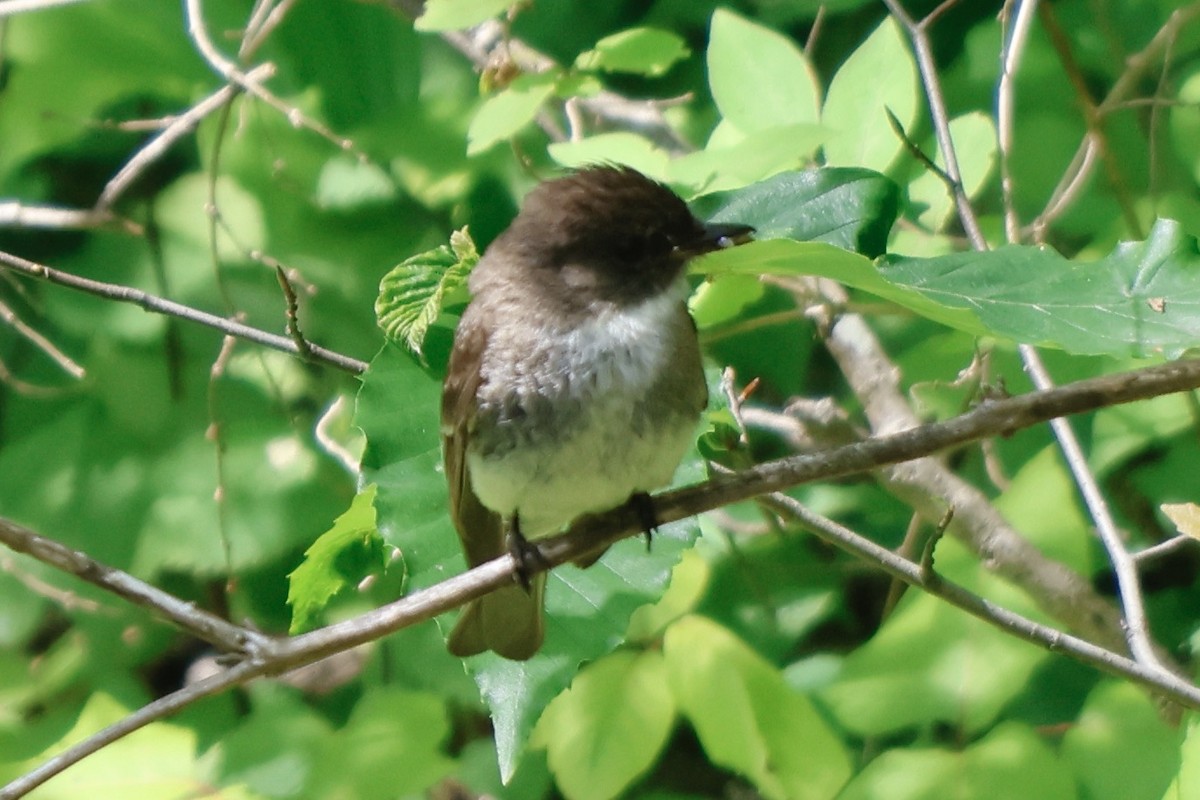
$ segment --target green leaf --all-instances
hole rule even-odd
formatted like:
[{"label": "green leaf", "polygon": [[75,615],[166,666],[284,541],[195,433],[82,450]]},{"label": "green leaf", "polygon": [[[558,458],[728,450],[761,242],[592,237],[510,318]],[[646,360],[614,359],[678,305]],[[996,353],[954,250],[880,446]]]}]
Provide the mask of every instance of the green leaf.
[{"label": "green leaf", "polygon": [[1005,723],[992,731],[983,739],[961,750],[910,747],[888,751],[875,758],[847,787],[838,800],[872,800],[885,797],[889,800],[944,800],[949,797],[962,800],[1074,800],[1078,797],[1074,783],[1062,764],[1037,733],[1025,725]]},{"label": "green leaf", "polygon": [[634,73],[654,77],[664,74],[673,64],[690,54],[684,40],[674,33],[656,28],[641,27],[626,30],[605,37],[596,43],[594,49],[579,54],[575,63],[576,69]]},{"label": "green leaf", "polygon": [[[468,665],[492,714],[501,772],[506,781],[515,771],[533,726],[547,704],[570,683],[580,664],[610,652],[622,642],[634,610],[661,597],[675,563],[698,535],[694,522],[686,521],[659,527],[649,554],[641,541],[625,540],[613,546],[597,564],[584,571],[570,565],[555,569],[549,576],[546,597],[546,640],[541,652],[526,662],[511,662],[489,653],[469,659]],[[448,518],[446,481],[441,471],[439,422],[440,386],[403,352],[394,347],[384,347],[364,375],[355,419],[369,440],[363,459],[363,480],[378,484],[377,507],[380,532],[401,551],[412,589],[429,586],[464,570],[464,562],[457,536]],[[679,471],[686,478],[697,479],[702,471],[694,455]]]},{"label": "green leaf", "polygon": [[443,702],[434,695],[383,686],[372,689],[358,701],[345,725],[327,741],[320,755],[312,761],[314,773],[310,797],[352,797],[364,800],[390,800],[398,797],[419,796],[452,771],[453,763],[443,754],[450,731],[447,710]]},{"label": "green leaf", "polygon": [[[1108,257],[1092,263],[1069,261],[1051,250],[1025,246],[1009,246],[985,253],[962,253],[930,259],[891,258],[882,264],[880,275],[899,289],[917,292],[926,300],[959,314],[970,313],[986,331],[1019,342],[1056,347],[1079,355],[1176,356],[1200,341],[1200,255],[1195,238],[1186,234],[1174,220],[1159,219],[1145,241],[1121,243]],[[892,298],[928,316],[928,306],[920,310],[899,296]]]},{"label": "green leaf", "polygon": [[1154,703],[1147,695],[1131,684],[1105,681],[1092,691],[1079,718],[1067,731],[1062,742],[1062,757],[1072,767],[1078,781],[1092,800],[1158,800],[1180,768],[1180,733],[1164,722]]},{"label": "green leaf", "polygon": [[890,283],[883,278],[870,260],[860,255],[820,242],[800,242],[782,239],[753,242],[707,255],[692,262],[690,269],[697,274],[716,276],[728,274],[797,276],[808,275],[831,278],[853,287],[865,290],[914,310],[925,316],[948,325],[980,335],[986,333],[986,329],[967,310],[946,308],[914,290]]},{"label": "green leaf", "polygon": [[1002,493],[995,500],[996,509],[1046,556],[1083,575],[1093,574],[1098,568],[1092,535],[1093,524],[1082,507],[1073,480],[1062,459],[1060,449],[1055,445],[1049,445],[1028,459],[1012,477]]},{"label": "green leaf", "polygon": [[665,180],[670,167],[670,161],[667,153],[642,136],[631,132],[619,131],[599,134],[575,141],[551,143],[546,150],[555,161],[570,168],[577,168],[600,163],[615,163],[629,166],[656,180]]},{"label": "green leaf", "polygon": [[328,601],[346,586],[357,582],[370,573],[385,568],[386,561],[377,527],[374,504],[376,485],[365,486],[354,498],[349,509],[337,518],[331,528],[317,539],[305,552],[305,559],[289,576],[288,604],[293,608],[290,632],[294,634],[309,628]]},{"label": "green leaf", "polygon": [[757,239],[789,239],[824,242],[873,257],[884,252],[888,235],[899,211],[899,189],[892,181],[877,173],[857,168],[825,168],[783,173],[741,189],[712,193],[696,199],[690,204],[695,215],[712,222],[737,222],[754,225]]},{"label": "green leaf", "polygon": [[1186,734],[1179,749],[1181,762],[1178,772],[1171,784],[1162,796],[1162,800],[1176,800],[1187,796],[1187,792],[1200,783],[1200,721],[1192,714],[1188,720]]},{"label": "green leaf", "polygon": [[819,120],[817,80],[805,56],[791,40],[779,33],[720,7],[713,13],[708,49],[706,55],[711,93],[722,116],[744,134],[779,126],[800,123],[816,124]]},{"label": "green leaf", "polygon": [[423,346],[428,329],[437,319],[447,298],[465,287],[468,276],[480,257],[466,227],[451,234],[450,243],[411,257],[389,271],[381,281],[375,308],[378,323],[390,340],[402,344],[419,357],[423,357]]},{"label": "green leaf", "polygon": [[670,687],[683,714],[691,721],[710,761],[746,776],[766,798],[793,798],[799,800],[818,800],[835,797],[851,773],[851,763],[844,745],[807,698],[788,687],[779,671],[723,628],[697,615],[679,620],[667,630],[663,645]]},{"label": "green leaf", "polygon": [[513,0],[427,0],[424,11],[413,25],[418,30],[430,32],[462,29],[476,25],[497,15],[513,4]]},{"label": "green leaf", "polygon": [[675,719],[675,703],[667,686],[665,664],[661,653],[654,651],[635,652],[626,650],[610,654],[581,671],[572,684],[547,707],[535,731],[531,745],[547,748],[549,765],[563,794],[570,800],[604,800],[618,796],[653,765],[669,738]]},{"label": "green leaf", "polygon": [[560,74],[556,69],[542,73],[518,76],[507,88],[487,99],[476,113],[469,126],[467,154],[474,155],[484,151],[499,142],[510,138],[532,121],[544,102],[554,94]]},{"label": "green leaf", "polygon": [[730,274],[717,277],[702,284],[689,300],[689,310],[699,330],[703,331],[729,321],[737,317],[745,307],[760,299],[766,290],[758,276]]},{"label": "green leaf", "polygon": [[365,162],[347,155],[338,155],[326,162],[319,175],[316,191],[316,204],[323,209],[347,212],[356,210],[363,206],[391,202],[397,196],[397,187],[391,176],[376,164]]},{"label": "green leaf", "polygon": [[[188,728],[160,721],[152,723],[110,744],[73,767],[59,780],[38,791],[38,796],[52,800],[82,797],[118,797],[133,800],[153,800],[157,798],[189,796],[205,790],[197,772],[196,757],[196,734]],[[131,711],[106,694],[96,693],[88,699],[71,730],[46,752],[24,763],[23,771],[31,769],[108,726],[126,718]]]},{"label": "green leaf", "polygon": [[[938,723],[952,724],[971,733],[991,725],[1004,706],[1026,689],[1031,674],[1047,657],[1047,653],[1012,637],[931,596],[909,592],[877,632],[866,644],[848,654],[836,682],[821,691],[821,696],[842,727],[864,736],[881,735]],[[939,574],[953,574],[950,564],[970,563],[978,571],[978,563],[956,542],[944,539],[937,547]],[[1004,587],[996,588],[996,579],[986,579],[989,591],[1004,591]],[[1013,590],[1008,588],[1004,605],[1011,607]]]},{"label": "green leaf", "polygon": [[815,152],[827,138],[828,130],[818,125],[804,123],[776,127],[760,130],[740,138],[734,144],[724,144],[713,138],[705,149],[675,158],[669,163],[668,180],[672,183],[686,185],[696,191],[714,192],[719,190],[740,188],[784,170],[796,169],[810,162]]},{"label": "green leaf", "polygon": [[908,131],[912,129],[917,118],[919,89],[916,69],[902,33],[895,21],[888,17],[841,67],[832,79],[822,113],[822,123],[834,131],[825,147],[827,162],[832,165],[861,166],[884,172],[905,146],[889,125],[885,109],[889,109]]}]

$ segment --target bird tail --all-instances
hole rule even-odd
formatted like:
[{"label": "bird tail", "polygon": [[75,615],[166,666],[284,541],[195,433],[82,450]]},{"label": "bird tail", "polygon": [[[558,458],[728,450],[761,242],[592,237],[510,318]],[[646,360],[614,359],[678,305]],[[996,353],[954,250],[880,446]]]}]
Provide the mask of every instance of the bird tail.
[{"label": "bird tail", "polygon": [[448,650],[454,655],[463,658],[490,650],[503,657],[514,660],[526,660],[537,652],[544,638],[543,600],[546,578],[546,574],[538,574],[531,579],[529,589],[516,585],[503,587],[467,604],[448,638]]}]

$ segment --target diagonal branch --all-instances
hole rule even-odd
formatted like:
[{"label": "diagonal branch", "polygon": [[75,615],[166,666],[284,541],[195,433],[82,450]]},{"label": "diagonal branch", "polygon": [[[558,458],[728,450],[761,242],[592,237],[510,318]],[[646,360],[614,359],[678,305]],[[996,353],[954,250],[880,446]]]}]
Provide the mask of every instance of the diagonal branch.
[{"label": "diagonal branch", "polygon": [[164,314],[216,329],[228,335],[248,340],[267,347],[302,357],[314,363],[327,365],[355,374],[363,373],[369,364],[358,359],[310,343],[304,353],[292,338],[271,333],[145,292],[136,288],[88,279],[33,262],[15,255],[0,251],[0,268],[5,268],[43,280],[104,298],[137,305],[148,311]]},{"label": "diagonal branch", "polygon": [[94,560],[82,552],[74,550],[4,518],[0,518],[0,542],[17,552],[26,554],[44,563],[75,576],[168,620],[182,629],[228,652],[252,653],[263,647],[266,637],[253,631],[230,623],[150,585],[127,573]]}]

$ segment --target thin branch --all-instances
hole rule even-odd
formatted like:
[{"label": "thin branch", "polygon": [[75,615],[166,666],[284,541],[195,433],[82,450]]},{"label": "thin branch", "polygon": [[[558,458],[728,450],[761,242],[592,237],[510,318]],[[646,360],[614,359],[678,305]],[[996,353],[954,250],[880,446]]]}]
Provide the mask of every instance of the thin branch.
[{"label": "thin branch", "polygon": [[1015,3],[1017,10],[1011,24],[1007,26],[1005,40],[1001,55],[1001,66],[997,97],[997,119],[1002,198],[1007,242],[1019,242],[1020,226],[1015,207],[1013,181],[1011,171],[1011,158],[1014,136],[1015,114],[1015,76],[1038,6],[1037,0],[1010,0],[1005,6],[1006,11]]},{"label": "thin branch", "polygon": [[[0,250],[0,266],[43,280],[108,299],[137,305],[146,310],[175,317],[216,329],[228,335],[235,336],[276,350],[302,356],[295,342],[285,336],[268,333],[259,329],[150,294],[131,287],[92,280],[57,270]],[[334,367],[355,374],[363,373],[368,367],[368,363],[314,344],[310,344],[309,353],[311,362]]]},{"label": "thin branch", "polygon": [[0,201],[0,227],[34,228],[52,230],[82,230],[113,227],[138,236],[142,233],[140,226],[127,219],[121,218],[106,210],[65,208],[49,205],[26,204],[18,201]]},{"label": "thin branch", "polygon": [[[264,87],[253,71],[245,72],[234,62],[220,52],[210,38],[204,22],[200,0],[185,0],[185,9],[187,20],[187,30],[197,49],[208,64],[231,84],[265,102],[285,116],[294,127],[302,127],[313,131],[342,150],[356,152],[360,159],[367,159],[366,154],[356,151],[352,140],[337,135],[321,123],[308,117],[297,107],[286,103]],[[256,49],[260,42],[251,49]]]},{"label": "thin branch", "polygon": [[[1170,50],[1181,29],[1200,17],[1200,2],[1193,2],[1173,11],[1151,40],[1142,50],[1126,59],[1126,67],[1097,108],[1097,115],[1105,115],[1119,108],[1137,88],[1144,73]],[[1034,221],[1031,227],[1035,230],[1043,229],[1068,206],[1061,199],[1070,193],[1068,188],[1085,182],[1095,164],[1098,145],[1090,130],[1082,139],[1071,162],[1082,166],[1077,172],[1067,171],[1060,180],[1047,206]]]},{"label": "thin branch", "polygon": [[79,3],[87,0],[0,0],[0,19],[17,14],[34,11],[39,11]]},{"label": "thin branch", "polygon": [[[1126,549],[1107,503],[1071,425],[1067,419],[1059,418],[1050,422],[1057,441],[1114,569],[1121,603],[1124,613],[1127,639],[1131,650],[1137,661],[1154,670],[1170,672],[1156,654],[1151,637],[1136,562]],[[1052,389],[1054,384],[1036,349],[1028,345],[1020,345],[1021,355],[1033,384],[1040,390]]]},{"label": "thin branch", "polygon": [[22,336],[53,361],[65,372],[76,380],[85,378],[85,369],[64,353],[46,337],[25,323],[7,304],[0,302],[0,321],[5,323]]},{"label": "thin branch", "polygon": [[[949,125],[949,117],[938,80],[936,64],[926,26],[937,17],[932,16],[918,22],[907,13],[898,0],[883,0],[891,13],[907,31],[914,50],[919,73],[924,87],[936,138],[945,164],[945,172],[952,181],[953,193],[960,220],[974,247],[980,250],[986,249],[986,241],[976,215],[963,187],[962,177]],[[935,9],[935,14],[941,14],[941,9]]]},{"label": "thin branch", "polygon": [[299,306],[297,296],[285,271],[280,265],[276,264],[275,271],[277,279],[285,298],[285,316],[288,335],[296,346],[298,354],[305,360],[311,360],[311,345],[300,329],[298,316]]},{"label": "thin branch", "polygon": [[981,597],[961,586],[941,577],[923,562],[917,563],[899,556],[827,518],[817,515],[789,496],[777,493],[761,500],[796,520],[824,540],[864,559],[896,578],[940,598],[1001,630],[1052,652],[1064,653],[1103,672],[1131,680],[1157,693],[1164,694],[1182,705],[1192,708],[1200,707],[1200,688],[1174,675],[1162,673],[1088,642],[1039,623]]},{"label": "thin branch", "polygon": [[[226,85],[197,103],[176,118],[158,134],[148,141],[118,172],[105,186],[95,206],[96,212],[107,212],[120,196],[124,194],[148,167],[160,158],[179,140],[193,131],[204,118],[229,102],[240,92],[239,86]],[[275,68],[273,64],[262,64],[245,74],[247,81],[257,82],[274,74]]]},{"label": "thin branch", "polygon": [[[1119,162],[1113,156],[1104,124],[1105,118],[1092,96],[1087,80],[1075,58],[1067,36],[1058,21],[1051,4],[1042,4],[1037,8],[1040,18],[1081,106],[1085,123],[1089,131],[1094,148],[1102,160],[1109,184],[1125,219],[1129,235],[1137,239],[1144,238],[1145,234]],[[1027,3],[1022,5],[1022,13],[1026,7]]]},{"label": "thin branch", "polygon": [[1186,534],[1180,534],[1167,540],[1134,553],[1132,557],[1139,565],[1162,557],[1171,554],[1184,547],[1196,544],[1198,539]]},{"label": "thin branch", "polygon": [[0,542],[14,551],[23,553],[118,596],[167,620],[184,630],[228,652],[254,654],[265,647],[269,637],[230,623],[154,587],[120,570],[98,562],[80,551],[74,550],[4,518],[0,518]]}]

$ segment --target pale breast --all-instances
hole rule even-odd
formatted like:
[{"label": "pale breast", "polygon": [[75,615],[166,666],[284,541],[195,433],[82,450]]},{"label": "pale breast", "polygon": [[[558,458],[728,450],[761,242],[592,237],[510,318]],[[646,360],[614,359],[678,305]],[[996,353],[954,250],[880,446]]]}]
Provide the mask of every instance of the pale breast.
[{"label": "pale breast", "polygon": [[484,505],[505,515],[519,511],[526,536],[553,532],[580,515],[615,507],[635,492],[651,490],[667,484],[691,441],[706,395],[694,330],[682,306],[681,293],[672,292],[627,309],[616,309],[564,332],[529,326],[522,329],[522,341],[491,351],[520,353],[518,359],[485,363],[478,407],[467,456],[474,491]]}]

